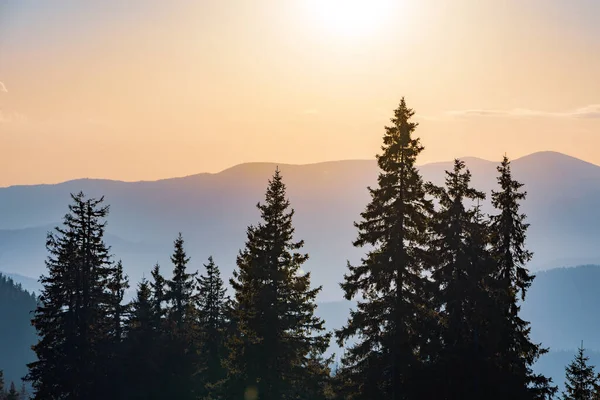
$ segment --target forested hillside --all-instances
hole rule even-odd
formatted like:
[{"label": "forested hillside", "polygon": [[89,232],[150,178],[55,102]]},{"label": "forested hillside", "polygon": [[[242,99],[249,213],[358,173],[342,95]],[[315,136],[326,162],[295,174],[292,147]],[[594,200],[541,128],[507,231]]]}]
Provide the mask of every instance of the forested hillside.
[{"label": "forested hillside", "polygon": [[[538,273],[523,305],[523,317],[532,323],[532,338],[545,344],[550,347],[550,352],[536,363],[535,370],[551,377],[561,388],[564,380],[564,369],[575,353],[577,347],[582,340],[589,352],[592,364],[600,365],[600,344],[596,333],[600,330],[600,316],[597,312],[597,304],[600,304],[600,293],[595,286],[600,280],[600,266],[592,265],[555,269]],[[327,330],[332,331],[343,326],[347,319],[352,308],[357,304],[353,301],[320,302],[315,313],[324,320]],[[17,348],[22,340],[20,336],[1,342],[6,348]],[[338,362],[343,352],[332,340],[327,355],[335,353]],[[31,360],[31,352],[14,364],[25,371],[25,364]],[[203,260],[192,259],[189,266],[195,270],[202,266]],[[15,280],[20,282],[21,277],[16,276]],[[34,336],[29,346],[34,344]],[[223,276],[224,281],[229,277]]]},{"label": "forested hillside", "polygon": [[24,290],[11,279],[0,273],[0,370],[4,370],[4,380],[8,385],[12,380],[20,390],[21,380],[27,372],[26,363],[33,361],[35,356],[30,347],[36,340],[35,331],[30,322],[36,307],[36,299],[34,295]]}]

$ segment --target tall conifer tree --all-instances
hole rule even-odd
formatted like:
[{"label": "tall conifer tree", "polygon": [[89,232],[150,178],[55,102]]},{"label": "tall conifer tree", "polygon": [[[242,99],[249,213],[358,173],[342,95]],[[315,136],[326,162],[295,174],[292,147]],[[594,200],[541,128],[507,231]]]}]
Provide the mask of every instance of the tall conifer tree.
[{"label": "tall conifer tree", "polygon": [[111,302],[109,310],[109,314],[112,318],[111,335],[116,343],[120,342],[123,338],[123,323],[128,310],[128,305],[123,303],[126,290],[129,288],[129,283],[128,278],[124,273],[122,263],[123,262],[119,261],[116,264],[114,273],[108,283],[107,287],[111,294]]},{"label": "tall conifer tree", "polygon": [[186,254],[184,247],[184,241],[181,232],[174,242],[174,252],[170,259],[173,264],[173,275],[172,279],[166,281],[166,289],[165,298],[169,304],[168,313],[169,320],[178,328],[184,329],[185,325],[191,323],[193,316],[195,295],[194,293],[195,283],[194,279],[197,274],[188,272],[187,265],[191,259]]},{"label": "tall conifer tree", "polygon": [[210,388],[225,378],[226,371],[223,364],[226,357],[226,350],[225,345],[227,322],[227,305],[226,290],[220,275],[219,267],[215,264],[213,258],[209,256],[208,263],[204,265],[206,275],[200,275],[197,279],[198,291],[197,304],[200,339],[200,350],[201,362],[199,375],[202,377],[205,395]]},{"label": "tall conifer tree", "polygon": [[197,331],[195,322],[196,316],[195,303],[196,299],[195,288],[195,273],[188,273],[188,264],[190,260],[185,251],[183,238],[180,232],[174,243],[174,251],[170,259],[173,264],[173,275],[171,279],[165,281],[166,285],[165,297],[167,305],[166,312],[166,327],[167,331],[166,342],[167,346],[165,370],[168,382],[169,396],[183,400],[196,398],[194,379],[195,366],[197,365]]},{"label": "tall conifer tree", "polygon": [[110,302],[107,308],[107,316],[109,320],[108,334],[104,341],[104,354],[106,355],[105,374],[110,384],[104,386],[106,396],[115,399],[125,398],[123,391],[126,383],[124,379],[125,373],[124,367],[125,361],[123,357],[124,345],[123,341],[124,337],[124,324],[129,305],[124,303],[125,292],[129,287],[128,279],[123,270],[122,262],[120,260],[116,263],[114,271],[107,284],[107,289],[110,294]]},{"label": "tall conifer tree", "polygon": [[[455,160],[453,171],[446,171],[445,188],[431,186],[431,191],[436,195],[440,207],[432,221],[434,237],[431,243],[434,265],[433,277],[439,290],[436,296],[440,316],[442,345],[439,356],[438,367],[431,382],[439,382],[437,399],[477,399],[486,398],[485,393],[492,388],[488,384],[486,377],[488,360],[485,347],[487,334],[486,311],[492,303],[492,297],[487,286],[486,277],[492,272],[486,238],[486,226],[481,219],[478,203],[485,198],[485,194],[470,187],[471,175],[462,160]],[[466,206],[466,202],[477,203],[475,207]]]},{"label": "tall conifer tree", "polygon": [[110,355],[103,351],[113,325],[109,315],[110,308],[115,302],[114,294],[107,288],[115,275],[116,270],[103,239],[109,207],[101,205],[105,199],[86,199],[82,192],[71,196],[73,203],[69,205],[69,212],[64,218],[63,226],[55,228],[55,232],[48,234],[47,247],[49,254],[47,261],[48,275],[41,278],[42,288],[39,304],[32,322],[41,339],[33,348],[39,359],[28,365],[30,369],[26,379],[32,382],[36,399],[79,398],[94,399],[103,396],[107,378],[104,367],[110,362]]},{"label": "tall conifer tree", "polygon": [[69,212],[64,218],[63,226],[55,228],[55,233],[48,233],[47,246],[49,254],[47,261],[48,275],[41,278],[42,288],[39,305],[32,321],[41,340],[33,347],[38,359],[29,365],[30,371],[26,378],[33,383],[35,399],[84,398],[92,400],[103,396],[107,384],[104,367],[108,361],[103,346],[112,326],[108,311],[114,302],[113,296],[107,288],[115,273],[115,268],[103,239],[106,224],[104,220],[108,213],[108,206],[102,206],[103,199],[87,199],[82,192],[71,196],[73,202],[69,206]]},{"label": "tall conifer tree", "polygon": [[[153,332],[153,338],[154,346],[149,350],[150,356],[157,371],[164,371],[166,367],[168,351],[168,345],[170,341],[170,334],[171,330],[168,326],[166,315],[166,280],[161,272],[160,266],[157,262],[151,272],[152,279],[149,283],[150,289],[150,301],[151,307],[150,320],[150,326]],[[170,380],[168,374],[162,373],[158,373],[154,382],[153,398],[159,399],[170,396],[169,388]]]},{"label": "tall conifer tree", "polygon": [[566,378],[565,387],[566,389],[563,393],[563,400],[596,400],[599,396],[600,376],[596,373],[593,365],[588,364],[590,358],[585,355],[585,351],[582,343],[574,360],[565,368],[566,372]]},{"label": "tall conifer tree", "polygon": [[165,295],[166,287],[166,281],[161,273],[159,264],[156,264],[151,271],[152,282],[150,282],[151,296],[151,300],[153,311],[152,315],[155,319],[153,327],[158,330],[162,329],[163,319],[165,312],[166,293]]},{"label": "tall conifer tree", "polygon": [[372,199],[362,214],[362,221],[355,224],[359,232],[355,246],[370,248],[359,266],[348,265],[349,270],[341,285],[347,300],[359,296],[357,309],[352,311],[347,325],[337,332],[339,345],[356,335],[360,335],[358,343],[350,348],[343,361],[347,381],[355,384],[352,399],[416,399],[427,398],[428,383],[423,375],[430,358],[430,335],[435,327],[434,308],[432,302],[433,284],[424,274],[427,267],[428,222],[433,210],[432,200],[428,200],[422,178],[416,167],[416,160],[424,148],[414,133],[417,123],[411,121],[414,111],[408,108],[403,97],[383,138],[382,154],[376,156],[380,171],[377,188],[368,188]]},{"label": "tall conifer tree", "polygon": [[231,352],[228,362],[229,370],[229,385],[232,390],[226,398],[243,398],[245,391],[256,392],[259,400],[300,399],[303,388],[312,376],[308,366],[311,352],[325,352],[330,336],[323,333],[323,321],[314,315],[316,307],[315,299],[321,288],[310,288],[310,273],[303,273],[301,267],[309,256],[300,252],[304,241],[295,241],[292,220],[294,213],[286,196],[286,189],[279,170],[277,169],[267,188],[265,203],[257,206],[261,213],[261,223],[248,227],[246,247],[238,256],[236,269],[230,282],[235,292],[233,315],[239,334],[231,338],[229,345]]},{"label": "tall conifer tree", "polygon": [[496,376],[502,384],[495,393],[498,398],[529,399],[545,399],[555,394],[557,389],[549,378],[533,372],[532,366],[539,357],[548,351],[539,344],[533,343],[530,338],[530,329],[529,322],[522,320],[519,315],[520,309],[519,300],[524,300],[527,290],[531,285],[535,277],[529,273],[526,265],[532,257],[532,253],[525,248],[526,232],[529,225],[525,221],[526,215],[520,212],[520,202],[526,198],[526,192],[522,190],[523,184],[513,179],[509,158],[505,156],[501,164],[497,169],[499,174],[498,179],[500,190],[492,192],[492,205],[497,211],[496,215],[491,216],[491,250],[495,263],[493,290],[497,299],[497,311],[494,329],[498,336],[498,355]]},{"label": "tall conifer tree", "polygon": [[10,388],[6,396],[6,400],[19,400],[19,394],[17,390],[16,389],[14,382],[11,382]]}]

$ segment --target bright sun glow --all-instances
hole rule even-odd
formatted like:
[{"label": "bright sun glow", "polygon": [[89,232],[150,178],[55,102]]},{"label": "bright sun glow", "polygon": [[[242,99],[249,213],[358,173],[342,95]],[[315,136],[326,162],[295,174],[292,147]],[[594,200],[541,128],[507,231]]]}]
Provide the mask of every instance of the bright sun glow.
[{"label": "bright sun glow", "polygon": [[400,4],[404,3],[404,0],[307,0],[305,4],[309,7],[309,11],[313,16],[317,24],[321,25],[327,30],[337,35],[348,37],[363,37],[372,34],[387,21],[389,17],[397,11]]}]

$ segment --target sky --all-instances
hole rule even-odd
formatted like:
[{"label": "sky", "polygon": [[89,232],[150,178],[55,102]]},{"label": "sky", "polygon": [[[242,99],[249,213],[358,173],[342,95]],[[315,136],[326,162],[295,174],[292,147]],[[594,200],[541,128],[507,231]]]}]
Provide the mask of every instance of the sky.
[{"label": "sky", "polygon": [[189,0],[113,0],[86,2],[75,0],[0,0],[0,186],[59,182],[84,177],[132,181],[158,179],[221,170],[245,162],[309,163],[332,160],[373,158],[380,149],[382,134],[402,96],[416,113],[417,131],[425,147],[421,163],[471,156],[496,160],[506,153],[513,158],[544,150],[560,151],[600,165],[600,24],[596,24],[600,3],[595,0],[508,0],[504,1],[440,0]]}]

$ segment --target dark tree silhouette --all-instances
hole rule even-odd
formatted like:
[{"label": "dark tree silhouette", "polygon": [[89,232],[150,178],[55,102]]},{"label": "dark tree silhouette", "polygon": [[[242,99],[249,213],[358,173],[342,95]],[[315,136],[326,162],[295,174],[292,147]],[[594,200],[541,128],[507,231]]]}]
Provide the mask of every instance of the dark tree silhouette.
[{"label": "dark tree silhouette", "polygon": [[152,292],[149,283],[145,278],[138,285],[136,296],[130,304],[131,311],[127,322],[126,354],[124,365],[127,372],[123,375],[127,378],[124,389],[128,395],[127,399],[157,399],[164,398],[161,385],[163,372],[162,370],[160,349],[162,345],[161,340],[162,327],[156,314],[156,310],[153,306]]},{"label": "dark tree silhouette", "polygon": [[600,378],[596,372],[594,366],[588,364],[589,358],[585,354],[585,350],[582,343],[573,361],[565,368],[566,374],[565,390],[563,393],[563,400],[595,400],[600,398],[600,390],[599,392]]},{"label": "dark tree silhouette", "polygon": [[6,400],[19,400],[19,393],[16,389],[14,382],[11,382],[9,391],[8,392],[6,396]]},{"label": "dark tree silhouette", "polygon": [[329,341],[329,335],[323,335],[323,321],[314,315],[316,305],[314,301],[321,288],[310,288],[310,273],[302,273],[301,266],[309,256],[299,252],[303,245],[303,241],[293,241],[294,228],[292,224],[293,210],[289,210],[290,204],[286,197],[286,189],[278,169],[269,183],[264,204],[258,204],[262,220],[260,225],[248,227],[246,245],[237,258],[237,268],[230,282],[235,292],[233,315],[239,334],[232,337],[228,347],[232,351],[228,361],[230,398],[243,398],[245,390],[257,391],[259,400],[297,398],[313,375],[308,366],[311,352],[323,353],[326,349]]},{"label": "dark tree silhouette", "polygon": [[446,171],[445,188],[431,186],[431,192],[436,196],[440,207],[432,221],[434,235],[431,244],[434,266],[433,277],[438,287],[436,302],[439,310],[442,343],[438,363],[433,382],[438,382],[440,393],[435,397],[441,399],[482,399],[490,388],[489,383],[486,377],[488,360],[485,350],[485,340],[487,333],[487,317],[486,312],[492,304],[492,297],[486,284],[486,276],[492,272],[489,254],[486,247],[486,225],[482,222],[478,206],[466,208],[465,202],[478,202],[485,199],[485,194],[470,187],[471,174],[462,161],[455,159],[453,171]]},{"label": "dark tree silhouette", "polygon": [[349,270],[341,285],[347,300],[360,296],[356,310],[352,311],[347,325],[336,333],[340,345],[355,335],[360,335],[358,343],[350,347],[342,362],[347,382],[352,384],[350,399],[417,399],[428,398],[427,391],[431,388],[425,377],[425,371],[435,351],[430,339],[435,331],[436,321],[432,300],[433,284],[425,275],[429,259],[426,249],[428,242],[428,224],[433,211],[432,201],[427,199],[425,186],[415,163],[423,147],[414,133],[417,124],[411,121],[414,111],[408,108],[403,97],[383,138],[382,154],[377,156],[380,171],[377,188],[369,188],[371,201],[361,215],[362,221],[355,224],[360,232],[354,246],[361,247],[368,246],[369,250],[359,266],[348,265]]},{"label": "dark tree silhouette", "polygon": [[166,281],[166,287],[165,298],[169,306],[167,310],[168,319],[179,329],[183,329],[186,324],[190,324],[194,317],[194,293],[195,283],[194,279],[196,274],[187,272],[187,265],[190,259],[186,254],[184,247],[184,241],[180,232],[174,243],[174,252],[170,259],[173,264],[173,275],[172,279]]},{"label": "dark tree silhouette", "polygon": [[529,322],[522,320],[519,315],[520,310],[519,299],[524,301],[527,290],[536,276],[530,275],[526,265],[532,257],[532,253],[525,248],[526,232],[529,225],[525,221],[526,215],[520,212],[520,202],[526,198],[526,192],[521,191],[523,184],[513,179],[509,159],[505,156],[498,170],[498,182],[501,190],[492,192],[492,204],[498,213],[491,216],[491,251],[496,263],[494,275],[495,281],[493,289],[497,299],[497,311],[493,330],[498,336],[498,355],[496,377],[501,382],[495,394],[499,398],[529,399],[528,398],[544,399],[554,395],[557,390],[549,378],[533,373],[532,366],[536,360],[548,350],[532,342],[529,336],[530,332]]},{"label": "dark tree silhouette", "polygon": [[107,376],[107,379],[111,384],[104,389],[113,391],[108,394],[113,399],[123,398],[123,388],[128,384],[125,380],[126,372],[123,368],[125,364],[125,360],[123,356],[124,338],[123,328],[125,321],[125,317],[128,311],[129,305],[123,303],[125,292],[129,287],[128,279],[123,270],[122,261],[117,261],[113,274],[107,283],[107,289],[110,294],[110,301],[107,308],[107,316],[110,321],[110,325],[107,330],[108,335],[105,339],[104,352],[107,358],[103,374]]},{"label": "dark tree silhouette", "polygon": [[41,278],[43,290],[32,322],[41,339],[33,348],[39,359],[29,365],[30,371],[26,378],[34,385],[34,399],[82,398],[91,399],[104,398],[112,387],[108,385],[105,366],[109,364],[111,355],[105,351],[106,340],[111,336],[112,320],[109,313],[116,300],[108,287],[117,272],[103,239],[108,206],[102,206],[103,199],[87,199],[82,192],[71,196],[73,202],[69,207],[69,212],[64,218],[63,226],[55,228],[55,233],[48,233],[47,246],[49,254],[47,261],[48,275]]},{"label": "dark tree silhouette", "polygon": [[185,251],[183,238],[180,232],[174,243],[174,251],[170,259],[173,264],[173,275],[171,279],[165,281],[166,285],[165,297],[166,303],[166,358],[164,368],[167,379],[167,385],[169,396],[183,400],[196,398],[196,387],[194,376],[198,350],[195,303],[196,299],[195,288],[195,273],[188,273],[187,265],[190,260]]},{"label": "dark tree silhouette", "polygon": [[226,351],[227,307],[226,289],[220,275],[219,267],[214,263],[213,258],[209,256],[208,263],[204,265],[206,275],[200,275],[197,279],[198,290],[197,303],[199,330],[200,353],[201,357],[199,368],[199,374],[202,378],[202,395],[207,396],[213,386],[222,381],[226,376],[226,371],[223,363],[226,358]]}]

